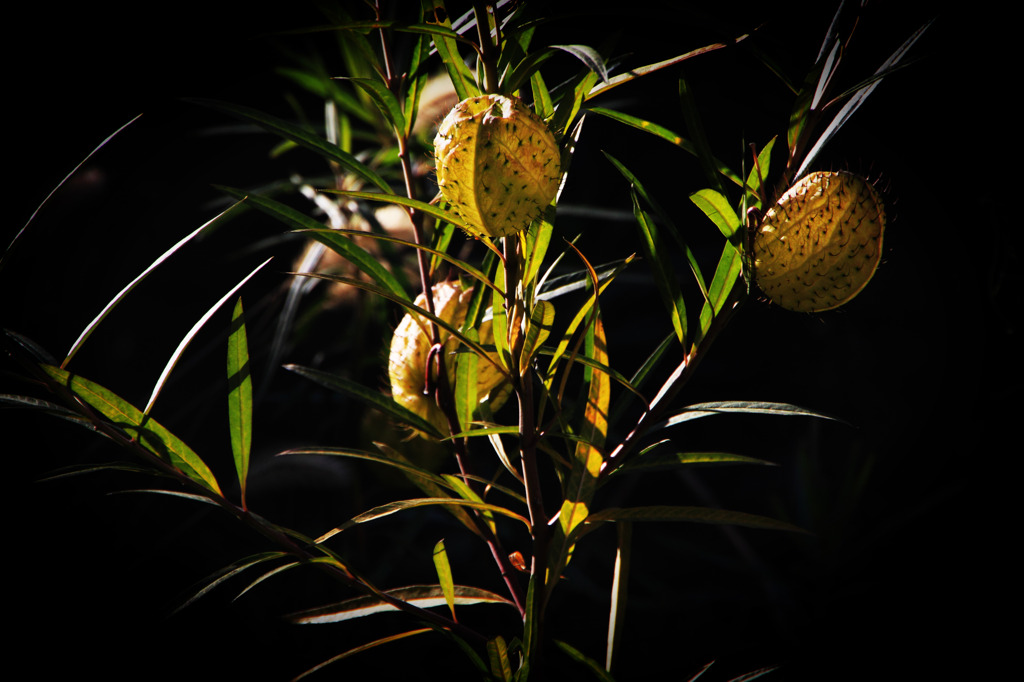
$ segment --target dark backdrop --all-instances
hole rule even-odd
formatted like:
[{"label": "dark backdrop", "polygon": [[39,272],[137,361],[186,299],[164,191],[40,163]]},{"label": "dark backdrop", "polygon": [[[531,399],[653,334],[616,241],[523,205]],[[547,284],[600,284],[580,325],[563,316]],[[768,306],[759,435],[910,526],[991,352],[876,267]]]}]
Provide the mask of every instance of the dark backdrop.
[{"label": "dark backdrop", "polygon": [[[890,219],[883,265],[863,295],[840,311],[805,317],[752,301],[718,343],[690,389],[689,401],[741,398],[789,401],[841,416],[852,425],[750,419],[709,425],[679,435],[681,447],[730,449],[779,462],[771,472],[731,469],[630,484],[631,503],[693,503],[704,490],[723,506],[784,516],[816,532],[813,540],[743,532],[739,542],[714,528],[638,528],[635,584],[622,679],[684,679],[715,657],[718,680],[772,662],[786,665],[773,679],[920,679],[951,670],[979,680],[1003,669],[1009,632],[993,621],[1017,602],[1008,574],[1010,461],[1019,457],[1008,431],[1020,389],[1010,297],[1019,279],[1019,246],[996,202],[1013,200],[1009,114],[1015,64],[1005,60],[1003,21],[982,11],[941,14],[914,52],[921,60],[884,83],[830,146],[817,167],[854,169],[885,186]],[[319,23],[317,12],[302,5],[269,15],[240,2],[232,7],[180,3],[149,15],[110,9],[29,7],[13,29],[29,39],[7,53],[8,210],[3,233],[5,245],[46,195],[98,142],[140,112],[144,114],[67,184],[24,234],[12,263],[0,276],[3,323],[60,356],[104,303],[169,244],[213,215],[222,200],[210,183],[249,186],[281,175],[263,138],[209,135],[211,128],[234,123],[180,99],[206,95],[287,115],[282,84],[271,71],[284,60],[275,47],[303,42],[265,38],[270,31]],[[281,625],[277,614],[318,602],[328,588],[305,576],[233,601],[230,587],[174,617],[166,617],[194,581],[261,545],[220,518],[179,501],[110,493],[141,483],[112,476],[39,483],[55,467],[117,456],[97,438],[63,422],[3,410],[3,450],[9,470],[8,551],[18,644],[42,677],[86,672],[117,680],[164,676],[286,678],[338,651],[399,626],[394,620],[335,629]],[[173,261],[126,302],[76,359],[77,370],[140,404],[181,335],[208,305],[257,261],[225,257],[216,236]],[[564,204],[605,206],[603,219],[564,218],[566,232],[584,231],[583,251],[617,257],[637,248],[632,226],[613,215],[629,209],[628,194],[597,151],[607,149],[638,173],[681,223],[702,220],[684,196],[702,182],[693,159],[607,121],[589,121]],[[784,129],[790,96],[742,50],[705,57],[686,66],[716,149],[738,166],[742,138],[761,143]],[[617,51],[636,65],[656,61],[716,39],[692,7],[645,2],[609,5],[610,13],[557,40],[596,43],[621,28]],[[730,36],[762,24],[767,41],[793,69],[813,58],[833,8],[808,4],[727,3],[703,9]],[[309,473],[276,469],[266,515],[321,529],[340,522],[371,485],[336,467]],[[342,443],[351,432],[337,399],[290,377],[278,377],[274,402],[256,432],[267,452],[305,441]],[[188,406],[158,417],[203,453],[228,452],[218,413],[203,417],[203,355],[219,373],[221,335],[209,334],[160,403]],[[662,330],[655,297],[640,281],[605,301],[613,357],[630,370]],[[851,55],[852,71],[867,73],[932,14],[926,3],[871,3]],[[581,646],[600,659],[608,558],[596,551],[574,562],[571,615],[553,627],[582,628]],[[614,105],[682,132],[673,72],[616,91]],[[397,646],[365,662],[387,662],[396,656],[447,657],[431,648]],[[246,302],[276,290],[276,273],[254,281]],[[670,16],[640,30],[636,18],[662,11]],[[391,525],[394,543],[427,542]],[[332,331],[343,338],[351,321],[341,316]],[[313,427],[303,416],[316,408],[326,416]],[[2,393],[26,390],[4,375]]]}]

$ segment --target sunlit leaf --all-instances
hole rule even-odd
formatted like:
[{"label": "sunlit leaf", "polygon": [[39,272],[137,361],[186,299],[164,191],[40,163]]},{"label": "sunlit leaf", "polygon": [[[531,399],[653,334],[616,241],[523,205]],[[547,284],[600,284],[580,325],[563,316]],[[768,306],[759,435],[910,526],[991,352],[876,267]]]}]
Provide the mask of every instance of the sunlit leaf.
[{"label": "sunlit leaf", "polygon": [[736,282],[741,276],[743,269],[743,256],[730,242],[724,242],[723,251],[720,258],[709,289],[709,300],[704,304],[700,316],[700,336],[695,340],[698,344],[707,333],[715,317],[720,314]]},{"label": "sunlit leaf", "polygon": [[473,501],[446,497],[444,498],[422,498],[396,501],[378,506],[353,518],[341,525],[325,533],[315,540],[317,544],[321,543],[344,531],[357,525],[373,521],[399,512],[426,506],[460,506],[475,509],[490,511],[520,521],[529,529],[530,521],[521,515],[501,506]]},{"label": "sunlit leaf", "polygon": [[697,99],[685,77],[680,77],[679,82],[679,91],[683,114],[690,137],[697,151],[698,160],[708,182],[719,192],[723,191],[718,170],[718,165],[705,132],[697,103]]},{"label": "sunlit leaf", "polygon": [[672,263],[669,260],[669,253],[660,237],[657,226],[648,214],[641,207],[635,190],[631,192],[635,221],[638,227],[644,252],[651,264],[656,286],[669,313],[670,320],[679,342],[685,346],[687,335],[687,321],[685,301],[682,296]]},{"label": "sunlit leaf", "polygon": [[791,404],[759,401],[723,401],[696,404],[687,407],[671,417],[651,427],[653,430],[670,427],[684,422],[706,417],[728,414],[759,414],[777,416],[803,416],[839,421],[834,417]]},{"label": "sunlit leaf", "polygon": [[[332,229],[319,228],[314,230],[302,230],[314,238],[333,249],[337,246],[337,252],[341,255],[345,255],[352,238],[357,237],[374,239],[391,243],[405,247],[420,250],[430,254],[438,260],[442,260],[454,266],[488,287],[497,288],[495,284],[480,270],[467,262],[449,255],[441,250],[383,234],[363,232],[358,230]],[[379,280],[379,283],[395,293],[401,293],[392,287],[401,286],[395,281],[391,286]],[[374,258],[368,254],[368,258]]]},{"label": "sunlit leaf", "polygon": [[[291,229],[307,231],[314,238],[346,259],[375,281],[393,293],[408,299],[408,295],[396,277],[373,256],[347,236],[342,236],[340,230],[325,230],[321,223],[283,203],[261,195],[248,195],[241,190],[223,186],[218,188],[234,196],[248,196],[248,203],[266,214],[275,218]],[[345,231],[347,235],[355,231]],[[365,236],[370,233],[358,233]]]},{"label": "sunlit leaf", "polygon": [[741,228],[741,221],[727,198],[717,191],[710,189],[701,189],[690,195],[690,200],[710,218],[726,239],[730,238]]},{"label": "sunlit leaf", "polygon": [[455,595],[453,577],[451,569],[443,539],[437,542],[433,550],[433,560],[443,594],[446,602],[451,612],[453,619],[455,619]]},{"label": "sunlit leaf", "polygon": [[385,180],[351,154],[306,129],[279,118],[245,106],[204,99],[192,99],[193,102],[210,107],[244,120],[253,122],[267,130],[292,141],[318,154],[327,160],[335,162],[350,172],[385,192],[390,192],[391,188]]},{"label": "sunlit leaf", "polygon": [[129,434],[145,448],[173,466],[194,481],[220,496],[221,491],[212,472],[194,451],[160,424],[117,395],[100,385],[57,367],[45,365],[40,367],[56,383],[65,388],[108,420],[115,426]]},{"label": "sunlit leaf", "polygon": [[406,120],[400,103],[394,93],[387,88],[380,80],[369,78],[343,78],[354,83],[367,93],[385,118],[391,125],[395,131],[404,131],[406,127]]},{"label": "sunlit leaf", "polygon": [[641,453],[619,468],[615,473],[626,472],[645,472],[685,466],[698,466],[732,464],[752,464],[772,466],[777,464],[766,460],[724,452],[681,452],[668,451],[648,454]]},{"label": "sunlit leaf", "polygon": [[242,302],[239,297],[233,312],[228,341],[227,361],[229,430],[233,457],[240,486],[242,506],[245,507],[246,491],[252,436],[252,382],[246,330]]},{"label": "sunlit leaf", "polygon": [[558,640],[553,640],[556,647],[566,654],[573,660],[587,668],[594,677],[603,682],[614,682],[614,679],[609,672],[603,669],[598,662],[588,657],[581,652],[564,641]]},{"label": "sunlit leaf", "polygon": [[378,391],[370,389],[355,382],[336,375],[312,368],[291,364],[287,364],[284,368],[314,381],[326,387],[352,396],[364,403],[385,413],[399,422],[438,438],[443,435],[431,423],[401,405],[391,398]]},{"label": "sunlit leaf", "polygon": [[511,682],[513,679],[510,659],[509,658],[507,646],[503,638],[499,636],[487,641],[486,647],[490,664],[491,674],[498,680],[502,682]]},{"label": "sunlit leaf", "polygon": [[107,137],[98,145],[81,161],[53,188],[36,208],[26,222],[18,231],[0,255],[0,272],[2,272],[6,263],[14,251],[15,247],[22,235],[39,213],[60,188],[64,186],[73,175],[115,137],[141,117],[140,113],[121,126],[113,133]]},{"label": "sunlit leaf", "polygon": [[[338,603],[297,612],[289,615],[289,620],[298,624],[316,624],[335,623],[385,612],[397,611],[396,607],[374,596],[362,596]],[[389,595],[420,608],[428,608],[448,605],[441,585],[418,585],[384,591]],[[511,601],[492,592],[478,588],[460,585],[455,585],[453,589],[455,605],[502,604],[514,606]]]},{"label": "sunlit leaf", "polygon": [[617,525],[617,540],[616,557],[613,572],[606,651],[605,671],[611,672],[613,663],[621,638],[625,621],[625,609],[628,592],[628,585],[631,561],[632,526],[631,522],[623,522]]},{"label": "sunlit leaf", "polygon": [[[698,150],[693,143],[674,132],[660,125],[617,111],[601,107],[588,107],[587,112],[598,114],[651,134],[676,146],[694,156],[698,156]],[[737,185],[743,185],[740,177],[721,161],[714,159],[714,165],[718,172]]]}]

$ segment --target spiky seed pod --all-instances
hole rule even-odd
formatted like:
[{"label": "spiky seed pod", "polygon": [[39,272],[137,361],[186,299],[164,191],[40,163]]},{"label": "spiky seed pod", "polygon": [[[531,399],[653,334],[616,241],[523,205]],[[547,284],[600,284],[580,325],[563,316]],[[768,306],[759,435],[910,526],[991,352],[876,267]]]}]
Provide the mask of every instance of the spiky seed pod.
[{"label": "spiky seed pod", "polygon": [[[428,322],[424,317],[410,313],[405,315],[394,332],[390,348],[389,375],[393,399],[408,409],[432,423],[444,434],[449,430],[447,420],[432,396],[425,394],[427,359],[432,345]],[[436,316],[458,329],[465,321],[473,290],[461,288],[457,282],[443,282],[433,286],[432,292]],[[477,404],[489,402],[492,409],[497,411],[509,396],[510,387],[504,377],[493,364],[480,357],[477,366]],[[452,354],[458,349],[460,341],[441,328],[440,335],[448,378],[454,390],[456,357]],[[486,320],[478,330],[480,344],[493,344],[492,323]],[[414,303],[425,309],[426,300],[421,293]],[[496,360],[496,354],[490,354]]]},{"label": "spiky seed pod", "polygon": [[495,238],[515,234],[525,229],[540,216],[556,195],[560,178],[560,158],[558,145],[546,124],[518,99],[493,94],[465,99],[453,108],[441,123],[434,141],[434,150],[438,186],[451,207],[467,222],[474,226],[480,234]]},{"label": "spiky seed pod", "polygon": [[816,312],[836,308],[852,299],[868,284],[880,261],[885,223],[884,204],[879,194],[869,182],[849,172],[814,172],[802,178],[781,197],[765,214],[754,240],[754,268],[757,284],[773,303],[793,311]]}]

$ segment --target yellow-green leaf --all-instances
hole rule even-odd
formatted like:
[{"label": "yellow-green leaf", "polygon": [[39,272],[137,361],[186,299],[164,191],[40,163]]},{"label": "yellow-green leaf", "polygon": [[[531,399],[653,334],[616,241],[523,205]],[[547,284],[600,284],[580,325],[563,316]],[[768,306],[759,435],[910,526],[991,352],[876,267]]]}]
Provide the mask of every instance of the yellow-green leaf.
[{"label": "yellow-green leaf", "polygon": [[221,497],[222,493],[212,472],[198,455],[182,441],[160,424],[117,395],[100,385],[67,371],[51,365],[41,365],[41,369],[55,381],[98,412],[115,426],[123,430],[134,438],[145,448],[173,466],[189,478]]}]

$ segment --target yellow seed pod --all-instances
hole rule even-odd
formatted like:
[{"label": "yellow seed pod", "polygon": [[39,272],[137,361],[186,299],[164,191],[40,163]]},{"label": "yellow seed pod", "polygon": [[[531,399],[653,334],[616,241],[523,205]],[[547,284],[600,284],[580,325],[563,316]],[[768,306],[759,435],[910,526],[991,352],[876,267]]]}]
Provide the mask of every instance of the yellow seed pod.
[{"label": "yellow seed pod", "polygon": [[[431,345],[429,323],[424,317],[410,313],[405,315],[394,332],[390,348],[389,363],[389,375],[393,400],[432,423],[443,433],[448,432],[448,422],[432,396],[425,394],[427,361]],[[436,316],[457,329],[464,323],[472,295],[472,288],[463,290],[457,282],[442,282],[434,286],[432,291]],[[510,393],[505,377],[492,363],[480,358],[477,367],[477,404],[489,402],[492,410],[499,409]],[[444,329],[439,329],[448,378],[454,390],[455,372],[455,353],[461,343]],[[478,330],[481,345],[493,344],[492,323],[486,320]],[[421,293],[414,302],[421,308],[425,308],[426,300]],[[489,354],[496,360],[497,354]]]},{"label": "yellow seed pod", "polygon": [[438,187],[452,208],[477,231],[469,231],[474,236],[486,235],[492,238],[508,236],[522,231],[540,216],[556,195],[560,178],[560,158],[558,145],[546,124],[519,99],[492,94],[465,99],[455,106],[439,126],[434,142],[434,150]]},{"label": "yellow seed pod", "polygon": [[755,275],[758,286],[776,304],[793,311],[816,312],[835,308],[851,300],[868,284],[880,261],[885,220],[884,205],[878,192],[866,180],[847,172],[814,172],[802,178],[767,211],[755,236],[753,246]]}]

